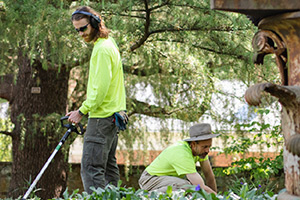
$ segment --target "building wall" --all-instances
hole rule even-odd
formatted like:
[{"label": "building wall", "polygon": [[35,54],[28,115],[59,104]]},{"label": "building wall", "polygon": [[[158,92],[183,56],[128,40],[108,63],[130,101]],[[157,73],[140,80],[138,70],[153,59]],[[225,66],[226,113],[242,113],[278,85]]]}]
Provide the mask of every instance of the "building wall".
[{"label": "building wall", "polygon": [[[136,142],[134,143],[133,148],[129,149],[125,147],[121,140],[119,142],[117,152],[117,161],[119,165],[142,165],[146,166],[150,164],[160,153],[163,150],[170,145],[175,143],[180,140],[184,139],[180,133],[174,133],[167,143],[162,141],[161,140],[161,136],[158,134],[148,133],[148,136],[145,136],[147,143],[152,145],[148,145],[148,149],[144,149]],[[269,148],[265,146],[253,145],[248,150],[249,153],[244,154],[240,154],[230,155],[220,154],[220,151],[212,150],[209,154],[213,167],[225,167],[230,166],[231,163],[242,158],[253,157],[259,157],[263,156],[265,159],[269,158],[274,159],[280,152],[281,147],[277,148],[273,146]],[[77,137],[73,143],[70,148],[69,159],[69,163],[80,163],[81,161],[83,144],[82,141],[82,137]],[[226,143],[221,137],[213,139],[212,147],[218,147],[221,151],[227,144],[231,144],[236,137],[239,137],[235,135],[231,139],[227,139]]]}]

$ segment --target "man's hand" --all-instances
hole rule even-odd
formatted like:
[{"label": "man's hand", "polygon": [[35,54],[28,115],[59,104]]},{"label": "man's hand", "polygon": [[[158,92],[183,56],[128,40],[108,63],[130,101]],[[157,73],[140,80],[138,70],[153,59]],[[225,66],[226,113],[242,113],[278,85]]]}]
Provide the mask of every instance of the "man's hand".
[{"label": "man's hand", "polygon": [[66,116],[69,116],[68,121],[75,124],[78,124],[82,118],[82,116],[79,112],[79,110],[75,110],[77,111],[72,111],[66,114]]},{"label": "man's hand", "polygon": [[194,185],[200,185],[200,188],[204,189],[207,193],[212,193],[217,194],[216,192],[206,185],[205,184],[202,178],[199,173],[196,172],[191,174],[186,174],[187,179]]}]

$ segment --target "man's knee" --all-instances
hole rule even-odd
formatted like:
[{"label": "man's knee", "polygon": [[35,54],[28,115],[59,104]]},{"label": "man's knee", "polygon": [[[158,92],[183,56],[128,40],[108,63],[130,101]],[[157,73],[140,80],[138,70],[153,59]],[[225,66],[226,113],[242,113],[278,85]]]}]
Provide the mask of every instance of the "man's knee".
[{"label": "man's knee", "polygon": [[179,179],[176,183],[175,181],[171,186],[172,186],[172,191],[176,191],[184,189],[182,190],[184,190],[188,189],[191,184],[188,180],[182,179],[180,181]]},{"label": "man's knee", "polygon": [[154,190],[150,190],[148,191],[153,191],[165,193],[170,185],[171,188],[172,186],[172,191],[175,191],[184,190],[188,189],[191,184],[189,181],[183,180],[182,181],[180,180],[181,181],[177,182],[167,185],[162,185],[159,187],[152,189]]},{"label": "man's knee", "polygon": [[188,185],[192,185],[191,184],[188,180],[170,176],[152,176],[145,171],[144,171],[141,176],[139,180],[139,184],[141,189],[147,190],[149,191],[166,192],[169,186],[173,187],[172,188],[172,191],[175,191],[183,189],[188,189]]}]

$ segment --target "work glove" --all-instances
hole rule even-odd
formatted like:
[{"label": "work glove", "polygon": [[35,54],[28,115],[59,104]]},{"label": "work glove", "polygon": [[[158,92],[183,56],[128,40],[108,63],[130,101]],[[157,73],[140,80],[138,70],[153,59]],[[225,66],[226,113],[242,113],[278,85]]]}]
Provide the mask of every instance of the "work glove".
[{"label": "work glove", "polygon": [[127,111],[120,111],[119,114],[123,117],[124,121],[124,123],[126,123],[127,124],[129,120],[128,116],[126,112]]},{"label": "work glove", "polygon": [[126,130],[126,125],[128,122],[128,114],[127,116],[126,111],[121,111],[119,112],[115,112],[114,115],[115,119],[115,123],[119,130],[123,131]]}]

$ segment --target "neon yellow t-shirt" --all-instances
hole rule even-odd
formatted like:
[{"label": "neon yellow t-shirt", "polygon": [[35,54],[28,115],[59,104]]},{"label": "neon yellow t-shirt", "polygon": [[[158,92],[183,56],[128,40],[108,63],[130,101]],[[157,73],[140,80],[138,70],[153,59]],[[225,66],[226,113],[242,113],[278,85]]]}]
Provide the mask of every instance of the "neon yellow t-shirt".
[{"label": "neon yellow t-shirt", "polygon": [[185,176],[184,175],[193,173],[197,172],[196,167],[196,165],[195,165],[197,161],[203,161],[208,159],[208,155],[203,159],[202,159],[198,156],[194,156],[192,155],[192,151],[187,141],[180,141],[167,148],[146,168],[146,170],[150,175],[163,176],[173,176],[182,178]]},{"label": "neon yellow t-shirt", "polygon": [[79,109],[83,114],[89,113],[89,118],[103,118],[111,116],[114,113],[122,110],[126,110],[126,101],[124,81],[123,73],[123,69],[122,65],[121,58],[118,47],[113,39],[109,37],[110,38],[100,38],[95,42],[90,61],[89,72],[89,76],[87,90],[87,97]]}]

